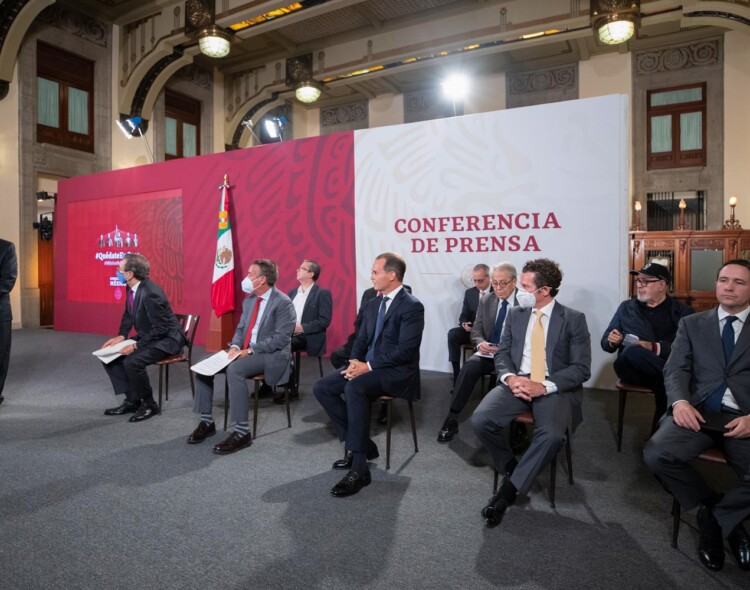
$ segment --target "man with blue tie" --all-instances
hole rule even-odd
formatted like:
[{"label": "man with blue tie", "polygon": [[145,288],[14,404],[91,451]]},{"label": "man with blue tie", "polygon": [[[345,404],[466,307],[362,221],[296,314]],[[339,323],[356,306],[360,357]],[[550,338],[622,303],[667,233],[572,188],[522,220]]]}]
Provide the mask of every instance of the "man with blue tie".
[{"label": "man with blue tie", "polygon": [[418,399],[420,391],[419,357],[424,321],[424,307],[418,300],[404,289],[402,284],[406,268],[405,260],[399,254],[387,252],[377,256],[372,267],[371,278],[374,289],[383,295],[368,302],[352,349],[351,358],[347,367],[340,371],[336,371],[317,381],[313,387],[314,394],[332,420],[340,441],[345,443],[345,458],[334,462],[333,469],[348,470],[343,479],[332,488],[331,494],[337,497],[353,495],[372,482],[367,460],[379,457],[378,448],[369,436],[371,403],[383,395],[411,400]]},{"label": "man with blue tie", "polygon": [[502,262],[491,269],[491,284],[494,295],[489,294],[480,300],[471,333],[471,340],[476,353],[463,364],[455,383],[449,413],[437,437],[438,442],[445,443],[453,439],[458,432],[458,418],[470,397],[478,380],[494,371],[494,355],[497,351],[504,322],[509,307],[517,305],[515,294],[517,273],[515,266],[509,262]]},{"label": "man with blue tie", "polygon": [[[681,320],[670,356],[665,366],[665,385],[669,407],[656,432],[644,447],[644,459],[649,468],[686,511],[702,504],[697,514],[699,532],[698,554],[700,562],[708,569],[718,572],[723,566],[725,557],[723,539],[727,539],[733,555],[741,569],[750,571],[750,539],[741,522],[750,515],[750,329],[745,328],[750,312],[750,261],[736,258],[725,263],[718,272],[716,286],[718,308],[685,317]],[[704,451],[716,445],[720,446],[739,478],[739,484],[721,497],[689,464]]]}]

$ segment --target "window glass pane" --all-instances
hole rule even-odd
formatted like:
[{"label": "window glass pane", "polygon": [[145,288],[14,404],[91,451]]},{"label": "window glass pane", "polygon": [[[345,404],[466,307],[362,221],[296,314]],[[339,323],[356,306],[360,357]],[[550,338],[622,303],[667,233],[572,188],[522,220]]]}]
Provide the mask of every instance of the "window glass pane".
[{"label": "window glass pane", "polygon": [[702,101],[702,87],[655,93],[650,95],[650,106],[654,107],[668,105],[699,101]]},{"label": "window glass pane", "polygon": [[651,152],[654,153],[672,152],[672,115],[659,116],[651,117]]},{"label": "window glass pane", "polygon": [[59,83],[42,78],[38,78],[37,123],[52,127],[59,128]]},{"label": "window glass pane", "polygon": [[69,87],[68,96],[68,130],[75,133],[88,134],[88,92],[71,87]]},{"label": "window glass pane", "polygon": [[165,127],[166,131],[166,143],[165,150],[166,154],[175,156],[178,155],[177,150],[177,123],[176,119],[170,117],[166,117],[166,123]]},{"label": "window glass pane", "polygon": [[680,151],[691,150],[697,150],[702,149],[702,112],[696,112],[694,113],[684,113],[680,115]]},{"label": "window glass pane", "polygon": [[197,152],[196,149],[196,126],[188,123],[183,123],[183,157],[188,157],[195,156]]}]

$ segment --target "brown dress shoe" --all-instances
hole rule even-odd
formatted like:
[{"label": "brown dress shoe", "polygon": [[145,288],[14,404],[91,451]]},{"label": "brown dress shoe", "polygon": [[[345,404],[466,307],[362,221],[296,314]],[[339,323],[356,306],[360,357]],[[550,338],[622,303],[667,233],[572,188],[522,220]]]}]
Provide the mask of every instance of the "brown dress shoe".
[{"label": "brown dress shoe", "polygon": [[216,434],[215,422],[208,423],[201,421],[195,430],[188,436],[187,441],[188,444],[195,444],[202,443],[208,437]]},{"label": "brown dress shoe", "polygon": [[232,432],[225,440],[217,444],[213,448],[213,452],[217,454],[230,454],[235,452],[252,444],[252,437],[250,432],[243,436],[241,436],[235,432]]}]

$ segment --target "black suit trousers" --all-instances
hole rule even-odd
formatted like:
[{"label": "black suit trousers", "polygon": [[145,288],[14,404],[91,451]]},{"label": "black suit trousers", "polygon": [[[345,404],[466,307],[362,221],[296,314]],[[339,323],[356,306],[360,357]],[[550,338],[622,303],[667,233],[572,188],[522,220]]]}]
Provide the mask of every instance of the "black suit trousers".
[{"label": "black suit trousers", "polygon": [[469,399],[474,389],[477,382],[481,377],[491,374],[495,369],[494,360],[491,358],[485,358],[474,355],[463,364],[456,381],[450,408],[450,413],[456,416],[463,410]]},{"label": "black suit trousers", "polygon": [[134,402],[153,399],[153,392],[147,372],[147,366],[173,355],[153,347],[148,347],[143,349],[138,349],[129,355],[119,357],[110,363],[104,365],[112,383],[115,394],[124,393],[128,401]]},{"label": "black suit trousers", "polygon": [[2,395],[9,365],[10,353],[11,347],[12,323],[9,319],[8,321],[0,321],[0,396]]},{"label": "black suit trousers", "polygon": [[461,347],[465,344],[470,344],[470,332],[467,332],[464,328],[459,326],[450,329],[447,336],[448,346],[449,362],[454,363],[460,362],[461,354]]},{"label": "black suit trousers", "polygon": [[365,453],[371,450],[374,445],[370,440],[370,421],[371,403],[384,394],[379,371],[374,370],[348,381],[338,370],[330,373],[315,383],[313,390],[315,396],[331,419],[340,441],[344,441],[347,450]]}]

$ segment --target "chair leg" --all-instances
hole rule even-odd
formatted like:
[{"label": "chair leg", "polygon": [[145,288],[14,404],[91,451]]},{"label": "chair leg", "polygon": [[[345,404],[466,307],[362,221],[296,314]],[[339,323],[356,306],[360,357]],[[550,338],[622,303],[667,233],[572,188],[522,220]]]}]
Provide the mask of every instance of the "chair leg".
[{"label": "chair leg", "polygon": [[260,380],[254,380],[254,401],[253,408],[254,406],[253,417],[253,432],[252,436],[255,440],[257,429],[257,423],[259,404],[259,398]]},{"label": "chair leg", "polygon": [[169,365],[167,365],[163,368],[165,368],[165,401],[168,401],[169,389]]},{"label": "chair leg", "polygon": [[497,470],[493,469],[494,474],[493,483],[493,495],[497,493],[498,486],[499,480],[499,474]]},{"label": "chair leg", "polygon": [[299,386],[301,371],[301,352],[297,351],[294,358],[294,377],[293,390],[298,393],[299,391]]},{"label": "chair leg", "polygon": [[288,383],[284,386],[285,404],[288,423],[288,428],[291,428],[290,402],[289,397],[289,385]]},{"label": "chair leg", "polygon": [[193,371],[190,370],[190,365],[191,367],[192,363],[189,359],[188,364],[188,372],[189,374],[191,387],[192,397],[194,400],[195,394],[194,378]]},{"label": "chair leg", "polygon": [[163,373],[164,365],[160,365],[159,368],[159,401],[158,405],[161,410],[162,402],[163,379]]},{"label": "chair leg", "polygon": [[673,520],[672,531],[672,538],[671,545],[674,549],[678,547],[677,543],[680,525],[681,511],[681,507],[678,501],[673,498],[672,511]]},{"label": "chair leg", "polygon": [[413,436],[414,446],[415,453],[419,452],[417,441],[417,435],[415,419],[414,410],[412,401],[408,401],[410,416],[412,432]]},{"label": "chair leg", "polygon": [[390,466],[391,435],[391,410],[392,404],[390,400],[386,402],[388,407],[387,412],[387,425],[386,448],[386,470],[389,470]]},{"label": "chair leg", "polygon": [[[227,429],[228,418],[229,402],[228,380],[225,380],[225,388],[224,419],[224,431],[228,430]],[[226,373],[225,376],[226,378]]]},{"label": "chair leg", "polygon": [[623,426],[624,414],[627,397],[627,391],[621,390],[619,392],[619,408],[618,419],[617,442],[617,451],[621,452],[623,430]]},{"label": "chair leg", "polygon": [[551,462],[550,469],[550,491],[549,489],[550,504],[551,508],[555,508],[555,489],[556,481],[557,459],[557,453]]},{"label": "chair leg", "polygon": [[319,370],[320,376],[322,379],[323,375],[322,356],[319,356],[318,358],[319,366]]},{"label": "chair leg", "polygon": [[572,463],[572,452],[570,438],[570,433],[568,429],[566,432],[566,441],[565,446],[566,460],[568,468],[568,482],[570,486],[574,484],[573,476]]}]

